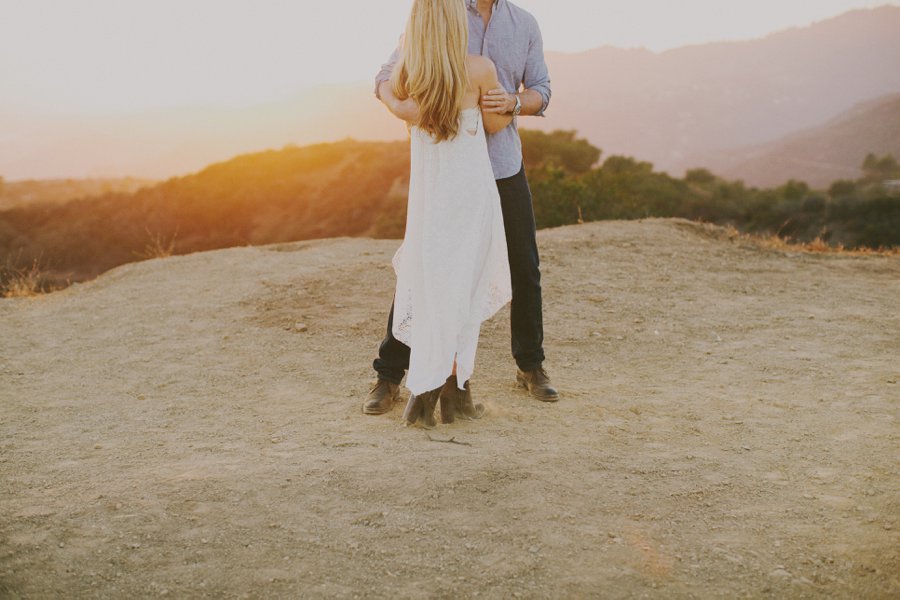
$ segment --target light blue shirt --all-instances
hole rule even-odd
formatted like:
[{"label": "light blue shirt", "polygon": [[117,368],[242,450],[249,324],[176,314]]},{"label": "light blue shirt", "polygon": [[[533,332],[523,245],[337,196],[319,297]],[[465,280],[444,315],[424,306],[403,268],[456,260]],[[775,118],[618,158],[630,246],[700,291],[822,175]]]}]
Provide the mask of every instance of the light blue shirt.
[{"label": "light blue shirt", "polygon": [[[542,37],[536,20],[531,14],[506,0],[496,0],[491,18],[487,26],[478,12],[476,0],[467,0],[469,21],[469,53],[489,57],[496,65],[499,82],[507,92],[514,93],[523,87],[538,92],[544,101],[537,116],[542,116],[549,103],[551,95],[549,73],[544,59]],[[511,124],[499,132],[487,136],[488,149],[493,168],[495,179],[503,179],[517,174],[522,167],[522,150],[516,117]],[[377,97],[379,83],[389,80],[393,69],[400,57],[401,49],[397,47],[376,77],[375,92]]]}]

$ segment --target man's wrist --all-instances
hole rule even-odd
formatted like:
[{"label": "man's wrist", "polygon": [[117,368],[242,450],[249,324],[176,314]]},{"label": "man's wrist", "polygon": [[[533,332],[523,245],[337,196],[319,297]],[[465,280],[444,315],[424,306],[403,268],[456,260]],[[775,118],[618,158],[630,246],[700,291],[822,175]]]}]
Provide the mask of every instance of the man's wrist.
[{"label": "man's wrist", "polygon": [[513,116],[517,116],[521,113],[522,107],[521,97],[517,94],[513,94],[514,101],[512,109],[508,110],[508,114],[512,114]]}]

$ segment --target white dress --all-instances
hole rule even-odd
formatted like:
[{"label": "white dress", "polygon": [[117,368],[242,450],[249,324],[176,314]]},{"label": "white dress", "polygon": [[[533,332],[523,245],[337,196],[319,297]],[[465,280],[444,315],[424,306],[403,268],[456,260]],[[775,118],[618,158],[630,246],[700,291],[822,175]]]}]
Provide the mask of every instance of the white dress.
[{"label": "white dress", "polygon": [[411,126],[411,169],[405,238],[392,260],[397,279],[392,332],[397,339],[411,348],[406,387],[414,394],[421,394],[442,386],[451,373],[454,357],[457,363],[457,380],[461,389],[472,374],[481,323],[492,316],[511,299],[510,273],[500,200],[487,149],[480,108],[476,107],[461,110],[459,134],[453,139],[436,143],[428,132]]}]

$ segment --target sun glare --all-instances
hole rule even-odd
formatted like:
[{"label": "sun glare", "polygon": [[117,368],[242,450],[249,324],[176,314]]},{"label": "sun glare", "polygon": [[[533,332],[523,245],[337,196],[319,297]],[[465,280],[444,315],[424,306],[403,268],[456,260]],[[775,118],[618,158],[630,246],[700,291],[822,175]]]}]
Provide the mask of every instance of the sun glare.
[{"label": "sun glare", "polygon": [[[317,84],[368,81],[390,51],[402,28],[411,0],[324,2],[280,0],[163,0],[135,2],[92,0],[68,3],[45,0],[0,0],[0,73],[4,82],[0,108],[12,106],[39,111],[110,113],[153,107],[198,104],[241,106],[277,99]],[[887,3],[883,0],[816,0],[733,2],[722,12],[720,0],[598,2],[594,0],[521,0],[517,3],[537,16],[544,33],[546,49],[573,52],[603,45],[644,46],[659,50],[683,44],[730,38],[759,36],[773,30],[810,21],[854,8]]]},{"label": "sun glare", "polygon": [[404,9],[385,10],[370,2],[355,2],[353,21],[348,21],[344,4],[277,1],[245,2],[197,0],[138,2],[103,0],[67,3],[41,1],[11,2],[3,1],[0,23],[0,73],[7,84],[0,102],[22,104],[62,112],[116,112],[145,107],[193,104],[240,106],[274,99],[308,86],[361,80],[370,76],[378,58],[388,54],[402,23]]}]

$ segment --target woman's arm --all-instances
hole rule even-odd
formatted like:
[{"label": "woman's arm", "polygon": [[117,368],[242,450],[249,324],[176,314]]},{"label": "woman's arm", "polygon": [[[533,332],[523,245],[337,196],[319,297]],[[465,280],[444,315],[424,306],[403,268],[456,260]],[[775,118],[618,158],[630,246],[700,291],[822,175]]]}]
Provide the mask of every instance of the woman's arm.
[{"label": "woman's arm", "polygon": [[512,114],[499,114],[495,112],[489,112],[482,104],[481,99],[490,90],[502,87],[499,82],[495,65],[491,60],[483,57],[479,57],[478,65],[479,71],[479,76],[477,82],[479,86],[479,102],[481,109],[485,131],[490,134],[496,133],[504,129],[512,122],[513,118]]}]

